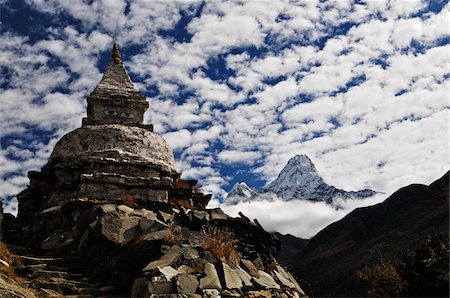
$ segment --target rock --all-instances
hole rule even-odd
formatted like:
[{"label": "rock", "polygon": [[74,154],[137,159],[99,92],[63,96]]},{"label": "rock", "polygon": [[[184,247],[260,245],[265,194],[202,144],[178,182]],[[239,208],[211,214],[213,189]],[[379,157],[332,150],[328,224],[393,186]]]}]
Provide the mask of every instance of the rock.
[{"label": "rock", "polygon": [[191,267],[186,265],[181,265],[181,266],[176,269],[181,273],[188,274],[190,274],[194,272],[194,269]]},{"label": "rock", "polygon": [[223,210],[219,208],[217,208],[209,210],[211,219],[216,220],[225,220],[229,218],[229,216],[223,212]]},{"label": "rock", "polygon": [[195,218],[201,221],[207,220],[205,221],[209,220],[209,216],[208,212],[204,211],[197,210],[193,210],[192,213]]},{"label": "rock", "polygon": [[188,238],[188,240],[189,244],[193,247],[202,247],[204,240],[202,236],[199,232],[192,231]]},{"label": "rock", "polygon": [[221,296],[219,291],[215,289],[206,289],[204,290],[203,291],[203,298],[220,298]]},{"label": "rock", "polygon": [[26,287],[18,284],[13,280],[7,280],[3,275],[1,276],[0,277],[0,297],[11,298],[34,298],[36,297],[32,291]]},{"label": "rock", "polygon": [[199,258],[200,257],[198,251],[195,249],[189,246],[183,248],[183,256],[186,260],[195,259]]},{"label": "rock", "polygon": [[166,266],[166,267],[159,268],[159,272],[163,274],[168,281],[170,281],[179,274],[179,271],[170,266]]},{"label": "rock", "polygon": [[135,298],[140,297],[147,297],[149,294],[146,282],[146,278],[144,277],[139,277],[135,279],[131,290],[131,297]]},{"label": "rock", "polygon": [[166,239],[168,234],[168,231],[166,230],[158,230],[160,231],[148,232],[143,236],[142,240],[148,241],[161,240]]},{"label": "rock", "polygon": [[166,280],[165,277],[159,276],[161,277],[153,277],[151,281],[151,282],[148,283],[147,288],[150,294],[170,294],[174,289],[174,284],[170,281]]},{"label": "rock", "polygon": [[125,216],[117,211],[113,211],[104,215],[101,219],[102,230],[102,234],[106,236],[110,240],[116,243],[122,244],[127,242],[137,237],[140,231],[138,226],[139,226],[140,217],[130,216],[132,217]]},{"label": "rock", "polygon": [[275,281],[273,277],[269,274],[265,272],[260,270],[258,273],[259,273],[259,277],[253,277],[253,281],[254,280],[261,286],[267,289],[280,289],[280,287]]},{"label": "rock", "polygon": [[239,297],[243,296],[236,290],[232,290],[227,289],[223,290],[221,294],[223,295],[221,296],[228,297]]},{"label": "rock", "polygon": [[239,274],[236,269],[232,268],[227,264],[222,262],[222,265],[224,274],[225,284],[226,288],[231,289],[241,289],[242,287],[242,281],[240,278]]},{"label": "rock", "polygon": [[294,282],[293,284],[289,276],[281,266],[277,265],[276,268],[278,269],[274,271],[276,276],[281,284],[287,287],[291,288],[295,288]]},{"label": "rock", "polygon": [[217,272],[214,265],[209,262],[205,264],[204,274],[205,272],[206,276],[200,279],[200,287],[202,290],[209,289],[214,289],[221,290],[222,288]]},{"label": "rock", "polygon": [[151,262],[141,271],[149,271],[157,268],[158,267],[163,267],[171,265],[177,260],[177,258],[181,256],[182,252],[183,252],[181,247],[177,246],[172,246],[162,257],[161,259]]},{"label": "rock", "polygon": [[159,211],[160,214],[166,223],[169,223],[173,221],[173,219],[174,215],[172,214],[166,213],[162,211]]},{"label": "rock", "polygon": [[57,249],[61,247],[65,240],[62,231],[55,231],[55,232],[44,240],[41,244],[41,248],[44,250],[52,250]]},{"label": "rock", "polygon": [[103,214],[114,211],[115,209],[116,211],[117,205],[113,204],[101,204],[100,206],[100,210],[101,209]]},{"label": "rock", "polygon": [[155,221],[157,220],[157,216],[156,215],[153,211],[145,209],[141,209],[142,213],[143,213],[143,217],[145,217],[151,220]]},{"label": "rock", "polygon": [[300,295],[304,296],[306,295],[304,291],[300,286],[294,277],[290,272],[286,273],[288,274],[290,280],[294,285],[296,289],[300,294]]},{"label": "rock", "polygon": [[265,270],[264,264],[261,258],[261,257],[258,256],[258,258],[254,259],[252,262],[258,271],[260,270],[263,271]]},{"label": "rock", "polygon": [[179,294],[186,294],[188,295],[195,294],[199,284],[196,277],[192,275],[186,274],[180,274],[177,279],[177,290]]},{"label": "rock", "polygon": [[125,205],[119,205],[118,207],[117,205],[117,210],[118,210],[125,213],[129,215],[131,215],[131,214],[134,210],[134,209]]},{"label": "rock", "polygon": [[45,209],[40,212],[41,215],[55,212],[60,210],[62,206],[63,205],[58,205],[56,206],[55,206]]},{"label": "rock", "polygon": [[86,230],[82,237],[81,238],[79,242],[79,244],[77,250],[79,251],[83,246],[89,239],[89,230]]},{"label": "rock", "polygon": [[272,298],[272,295],[270,291],[266,290],[263,290],[259,291],[250,291],[245,294],[249,297],[247,298]]},{"label": "rock", "polygon": [[239,266],[237,266],[237,272],[245,287],[252,287],[253,285],[251,280],[252,280],[251,276],[243,269]]},{"label": "rock", "polygon": [[213,256],[211,252],[205,250],[204,252],[203,250],[203,255],[204,259],[211,263],[215,263],[217,261],[215,257]]},{"label": "rock", "polygon": [[150,230],[150,229],[153,225],[155,222],[156,221],[146,218],[140,218],[139,222],[139,226],[142,232],[144,232],[144,233]]},{"label": "rock", "polygon": [[0,264],[1,264],[6,267],[10,267],[9,263],[2,259],[0,259]]},{"label": "rock", "polygon": [[242,259],[241,262],[247,270],[248,273],[253,277],[257,277],[259,276],[258,271],[252,262],[248,260],[244,259]]},{"label": "rock", "polygon": [[44,240],[41,244],[41,248],[44,250],[53,250],[58,249],[67,245],[73,242],[75,238],[79,235],[79,230],[75,229],[71,231],[65,231],[65,232],[58,230]]}]

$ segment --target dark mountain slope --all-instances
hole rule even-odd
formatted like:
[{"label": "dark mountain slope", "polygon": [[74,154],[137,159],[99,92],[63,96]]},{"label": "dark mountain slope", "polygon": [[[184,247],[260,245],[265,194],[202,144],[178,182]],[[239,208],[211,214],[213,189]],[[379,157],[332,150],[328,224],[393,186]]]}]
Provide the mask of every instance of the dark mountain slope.
[{"label": "dark mountain slope", "polygon": [[311,239],[305,249],[292,259],[293,271],[310,283],[315,295],[322,296],[336,296],[363,295],[355,285],[355,272],[366,264],[372,264],[381,258],[387,260],[408,249],[414,249],[420,240],[420,236],[432,229],[448,232],[449,220],[449,171],[444,176],[429,186],[414,184],[400,189],[383,202],[373,206],[356,209],[342,219],[328,226]]},{"label": "dark mountain slope", "polygon": [[274,235],[280,239],[282,243],[282,247],[278,254],[278,259],[282,264],[286,265],[290,264],[292,259],[303,249],[307,246],[308,240],[296,237],[290,234],[284,235],[275,231]]}]

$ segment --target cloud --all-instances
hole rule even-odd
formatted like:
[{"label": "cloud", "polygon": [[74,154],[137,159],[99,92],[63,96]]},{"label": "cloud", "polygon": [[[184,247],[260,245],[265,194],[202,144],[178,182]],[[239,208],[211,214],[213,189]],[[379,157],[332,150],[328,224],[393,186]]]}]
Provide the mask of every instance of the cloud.
[{"label": "cloud", "polygon": [[222,204],[221,207],[226,213],[232,216],[238,216],[238,212],[241,212],[251,219],[257,219],[266,230],[271,231],[276,231],[285,234],[289,234],[306,239],[308,239],[324,228],[328,225],[340,219],[356,208],[375,204],[382,201],[387,197],[384,195],[380,195],[359,200],[339,200],[340,209],[322,202],[315,202],[303,200],[296,200],[284,201],[280,199],[252,201],[235,205],[228,205]]},{"label": "cloud", "polygon": [[218,154],[218,158],[223,162],[227,164],[240,163],[247,164],[251,164],[255,160],[261,157],[261,153],[259,152],[246,152],[234,150],[229,150],[231,151],[223,151]]}]

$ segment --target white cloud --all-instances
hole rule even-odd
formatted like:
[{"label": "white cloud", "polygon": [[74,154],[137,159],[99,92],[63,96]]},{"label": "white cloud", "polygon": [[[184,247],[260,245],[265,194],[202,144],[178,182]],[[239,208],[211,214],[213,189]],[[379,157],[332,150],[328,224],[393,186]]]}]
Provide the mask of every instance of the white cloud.
[{"label": "white cloud", "polygon": [[246,152],[234,150],[230,150],[228,151],[222,151],[218,154],[218,158],[223,162],[227,164],[240,163],[246,164],[250,164],[254,162],[254,160],[255,160],[261,157],[261,153],[259,152]]},{"label": "white cloud", "polygon": [[317,202],[298,200],[285,201],[278,199],[270,201],[264,200],[247,202],[234,205],[228,205],[222,204],[221,207],[225,212],[232,216],[238,216],[238,212],[241,212],[251,219],[257,219],[266,230],[271,231],[276,231],[285,234],[289,234],[306,239],[310,238],[328,225],[340,219],[353,210],[358,207],[372,205],[380,202],[385,199],[385,195],[382,195],[360,200],[339,200],[340,208],[336,209],[334,206],[321,202]]}]

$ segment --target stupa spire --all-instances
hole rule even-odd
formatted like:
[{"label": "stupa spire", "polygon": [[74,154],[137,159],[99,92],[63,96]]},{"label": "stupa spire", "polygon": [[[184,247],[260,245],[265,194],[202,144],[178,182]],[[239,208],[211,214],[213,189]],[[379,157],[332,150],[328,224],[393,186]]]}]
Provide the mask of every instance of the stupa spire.
[{"label": "stupa spire", "polygon": [[116,42],[114,42],[113,45],[111,56],[112,60],[117,61],[122,63],[122,62],[118,46]]},{"label": "stupa spire", "polygon": [[152,130],[152,125],[143,125],[143,116],[148,107],[148,103],[144,95],[136,89],[131,80],[121,59],[118,45],[114,41],[111,54],[111,60],[108,64],[104,72],[101,80],[89,96],[88,101],[87,117],[83,119],[83,125],[114,124],[123,124],[142,127],[147,126]]}]

